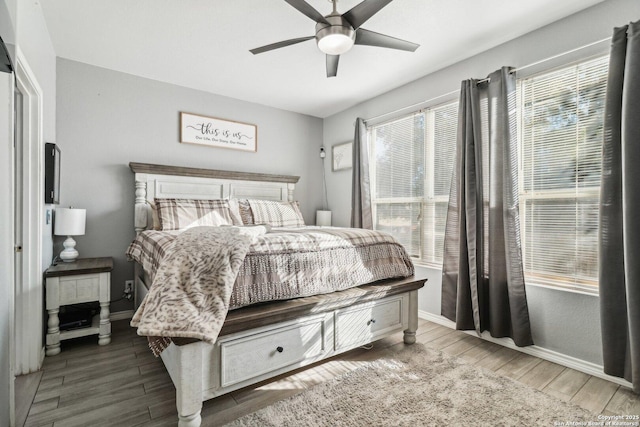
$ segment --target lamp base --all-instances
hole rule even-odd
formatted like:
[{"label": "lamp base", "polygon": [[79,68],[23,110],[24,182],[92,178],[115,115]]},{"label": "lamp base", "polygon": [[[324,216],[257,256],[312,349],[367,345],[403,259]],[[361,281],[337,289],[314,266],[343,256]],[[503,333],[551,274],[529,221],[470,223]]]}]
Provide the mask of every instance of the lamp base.
[{"label": "lamp base", "polygon": [[76,244],[75,240],[69,235],[66,240],[63,242],[64,250],[60,253],[59,257],[62,261],[67,262],[74,262],[78,258],[79,254],[75,248]]},{"label": "lamp base", "polygon": [[318,210],[316,213],[316,226],[331,226],[331,220],[332,212],[329,210]]}]

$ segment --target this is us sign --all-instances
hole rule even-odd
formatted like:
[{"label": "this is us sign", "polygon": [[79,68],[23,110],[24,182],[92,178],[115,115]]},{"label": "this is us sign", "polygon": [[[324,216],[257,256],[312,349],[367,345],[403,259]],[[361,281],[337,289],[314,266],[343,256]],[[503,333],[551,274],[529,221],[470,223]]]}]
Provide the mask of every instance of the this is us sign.
[{"label": "this is us sign", "polygon": [[214,147],[229,148],[233,149],[256,152],[257,150],[257,126],[250,124],[182,112],[180,114],[180,141],[183,143],[190,143],[204,145]]}]

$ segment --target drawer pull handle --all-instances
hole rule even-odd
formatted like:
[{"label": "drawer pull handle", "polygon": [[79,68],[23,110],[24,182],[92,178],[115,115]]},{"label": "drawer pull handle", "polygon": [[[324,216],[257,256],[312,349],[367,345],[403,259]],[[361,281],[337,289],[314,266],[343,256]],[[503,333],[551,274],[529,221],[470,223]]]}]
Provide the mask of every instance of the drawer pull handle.
[{"label": "drawer pull handle", "polygon": [[278,353],[282,353],[284,349],[282,348],[284,347],[278,346],[276,349],[276,350]]},{"label": "drawer pull handle", "polygon": [[375,319],[372,319],[367,322],[367,326],[368,326],[376,322]]}]

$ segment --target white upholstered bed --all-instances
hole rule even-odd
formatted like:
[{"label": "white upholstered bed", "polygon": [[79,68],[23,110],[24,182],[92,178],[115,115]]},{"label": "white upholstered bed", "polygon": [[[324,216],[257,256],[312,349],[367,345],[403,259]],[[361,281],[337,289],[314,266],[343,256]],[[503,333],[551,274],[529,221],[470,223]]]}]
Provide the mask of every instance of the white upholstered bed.
[{"label": "white upholstered bed", "polygon": [[[211,345],[201,341],[176,339],[160,354],[175,385],[180,427],[200,426],[200,413],[203,401],[358,347],[399,331],[404,331],[404,341],[408,344],[414,343],[417,326],[417,290],[424,285],[426,278],[413,276],[400,279],[391,279],[326,294],[258,304],[229,311],[215,344]],[[297,176],[257,174],[134,163],[129,164],[135,175],[135,231],[139,234],[151,226],[150,203],[157,198],[213,199],[239,198],[292,201]],[[135,303],[137,308],[148,291],[150,277],[137,262],[135,272]]]}]

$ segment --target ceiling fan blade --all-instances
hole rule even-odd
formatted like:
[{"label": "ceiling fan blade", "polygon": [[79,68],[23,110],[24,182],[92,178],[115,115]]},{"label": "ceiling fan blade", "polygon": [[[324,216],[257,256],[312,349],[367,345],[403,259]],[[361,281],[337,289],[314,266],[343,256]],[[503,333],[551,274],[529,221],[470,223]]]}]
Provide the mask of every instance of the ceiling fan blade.
[{"label": "ceiling fan blade", "polygon": [[414,52],[420,45],[418,44],[396,38],[361,28],[356,31],[355,45],[364,45],[388,48],[401,50]]},{"label": "ceiling fan blade", "polygon": [[337,76],[338,65],[340,56],[338,55],[331,55],[327,54],[326,57],[326,65],[327,77],[333,77]]},{"label": "ceiling fan blade", "polygon": [[305,1],[303,0],[284,0],[289,4],[308,17],[316,22],[326,23],[324,24],[330,25],[328,21],[314,8]]},{"label": "ceiling fan blade", "polygon": [[280,48],[299,43],[315,38],[315,36],[308,36],[310,37],[305,37],[286,40],[271,44],[256,48],[249,50],[253,55],[261,53]]},{"label": "ceiling fan blade", "polygon": [[357,29],[369,19],[384,7],[389,4],[392,0],[364,0],[347,12],[342,15],[353,27],[355,29]]}]

